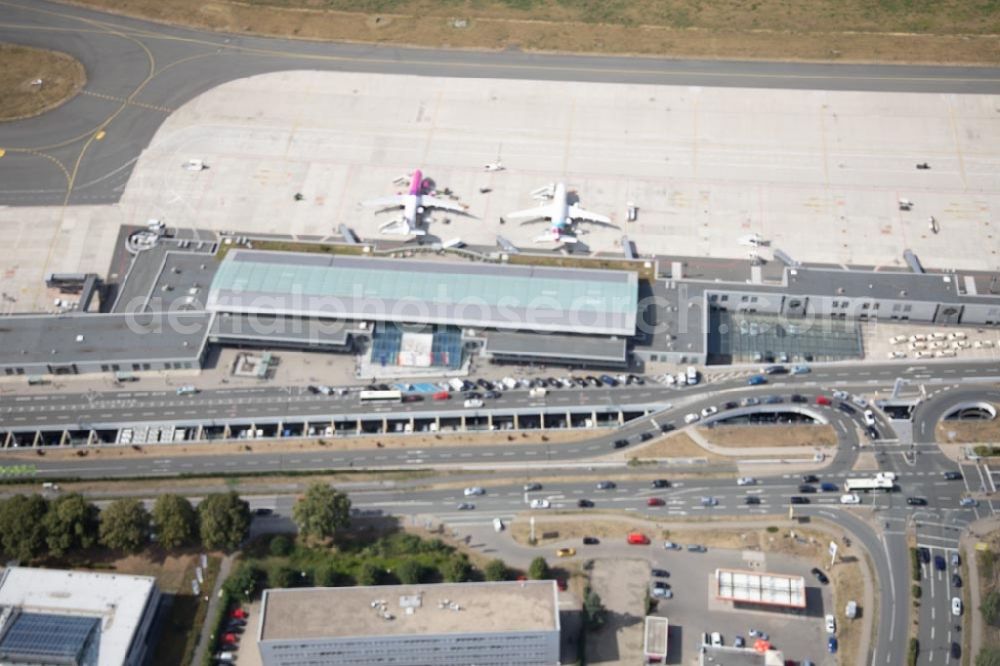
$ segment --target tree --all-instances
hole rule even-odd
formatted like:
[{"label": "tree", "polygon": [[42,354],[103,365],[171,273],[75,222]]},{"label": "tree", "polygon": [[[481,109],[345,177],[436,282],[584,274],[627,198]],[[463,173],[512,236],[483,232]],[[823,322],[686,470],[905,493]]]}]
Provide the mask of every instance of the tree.
[{"label": "tree", "polygon": [[494,559],[487,563],[484,569],[484,576],[487,581],[501,581],[506,580],[508,573],[507,566],[503,560],[499,559]]},{"label": "tree", "polygon": [[1000,666],[1000,648],[996,647],[983,647],[976,657],[975,664],[977,666]]},{"label": "tree", "polygon": [[4,553],[9,557],[25,562],[31,561],[44,553],[46,546],[46,536],[44,520],[49,508],[47,500],[39,495],[16,495],[0,503],[0,544]]},{"label": "tree", "polygon": [[287,536],[281,535],[276,535],[270,540],[269,547],[270,554],[276,557],[284,557],[290,555],[293,546]]},{"label": "tree", "polygon": [[340,573],[335,569],[328,565],[321,565],[316,571],[314,576],[315,584],[320,587],[331,587],[338,586],[342,579]]},{"label": "tree", "polygon": [[471,579],[472,567],[464,553],[451,556],[442,566],[441,571],[442,576],[446,582],[465,582]]},{"label": "tree", "polygon": [[92,548],[97,542],[99,519],[99,511],[96,506],[88,502],[79,493],[70,493],[61,496],[51,503],[43,521],[48,549],[51,555],[59,558],[72,550],[80,548]]},{"label": "tree", "polygon": [[598,629],[604,624],[606,616],[606,610],[599,595],[588,586],[585,592],[583,608],[584,614],[584,622],[587,627],[592,630]]},{"label": "tree", "polygon": [[198,506],[198,514],[202,544],[209,549],[235,550],[247,536],[250,524],[250,512],[248,503],[240,498],[237,492],[211,494],[205,497]]},{"label": "tree", "polygon": [[378,585],[382,577],[383,569],[378,566],[374,563],[370,561],[366,561],[360,566],[357,577],[357,585],[364,586]]},{"label": "tree", "polygon": [[544,557],[538,556],[532,560],[529,566],[528,573],[528,577],[533,580],[541,580],[549,578],[549,568],[547,562]]},{"label": "tree", "polygon": [[337,491],[327,484],[313,483],[307,490],[304,496],[297,501],[293,508],[293,518],[301,534],[306,537],[331,538],[337,530],[349,527],[351,501],[346,494]]},{"label": "tree", "polygon": [[272,571],[268,581],[270,588],[288,588],[294,585],[299,574],[289,566],[279,566]]},{"label": "tree", "polygon": [[197,535],[197,515],[192,505],[186,498],[173,494],[164,494],[157,498],[152,511],[152,517],[159,543],[165,548],[171,549],[192,543]]},{"label": "tree", "polygon": [[406,584],[415,584],[420,583],[424,575],[424,566],[418,561],[414,559],[404,559],[395,572],[401,583]]},{"label": "tree", "polygon": [[150,531],[150,515],[141,502],[134,499],[119,499],[111,502],[100,514],[99,534],[101,543],[109,548],[129,553],[134,553],[140,550],[148,543]]},{"label": "tree", "polygon": [[252,599],[265,577],[264,571],[255,565],[243,562],[239,567],[226,581],[224,584],[225,589],[232,597],[248,601]]},{"label": "tree", "polygon": [[984,621],[990,625],[997,626],[1000,622],[1000,592],[993,590],[983,598],[980,608]]}]

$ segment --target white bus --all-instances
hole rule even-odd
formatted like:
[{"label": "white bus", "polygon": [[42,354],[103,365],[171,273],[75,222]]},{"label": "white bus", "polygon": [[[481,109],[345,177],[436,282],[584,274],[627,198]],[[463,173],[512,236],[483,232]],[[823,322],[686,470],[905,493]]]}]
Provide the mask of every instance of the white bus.
[{"label": "white bus", "polygon": [[360,402],[365,403],[399,403],[402,399],[402,394],[399,390],[379,391],[364,390],[360,392]]},{"label": "white bus", "polygon": [[849,492],[877,490],[892,491],[894,486],[893,480],[883,476],[878,476],[873,478],[863,478],[847,479],[844,484],[844,489]]}]

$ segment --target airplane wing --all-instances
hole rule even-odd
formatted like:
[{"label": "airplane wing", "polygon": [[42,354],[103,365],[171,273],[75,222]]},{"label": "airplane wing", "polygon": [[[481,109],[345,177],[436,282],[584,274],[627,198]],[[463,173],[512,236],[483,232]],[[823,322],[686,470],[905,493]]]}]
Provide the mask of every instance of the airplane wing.
[{"label": "airplane wing", "polygon": [[613,226],[611,222],[610,218],[596,213],[590,212],[575,205],[571,205],[568,210],[568,215],[571,219]]},{"label": "airplane wing", "polygon": [[551,204],[514,212],[504,216],[504,220],[517,221],[532,221],[551,217],[553,206]]},{"label": "airplane wing", "polygon": [[427,196],[422,196],[420,201],[422,206],[425,208],[432,208],[460,213],[466,213],[466,207],[456,202],[446,200]]},{"label": "airplane wing", "polygon": [[362,205],[367,207],[382,208],[388,208],[396,206],[404,206],[403,196],[390,196],[366,201],[362,202]]}]

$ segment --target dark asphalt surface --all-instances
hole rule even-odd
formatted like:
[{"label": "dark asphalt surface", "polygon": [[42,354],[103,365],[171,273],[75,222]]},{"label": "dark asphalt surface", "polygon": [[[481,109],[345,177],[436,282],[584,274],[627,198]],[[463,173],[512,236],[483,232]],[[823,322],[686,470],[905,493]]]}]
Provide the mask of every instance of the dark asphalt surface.
[{"label": "dark asphalt surface", "polygon": [[[0,4],[0,40],[65,51],[78,58],[87,69],[89,79],[83,93],[56,110],[39,117],[0,125],[0,147],[8,152],[0,161],[0,205],[94,204],[118,201],[137,158],[168,114],[197,95],[230,80],[266,72],[303,69],[443,76],[736,87],[943,93],[1000,93],[1000,69],[990,68],[817,64],[686,60],[531,54],[514,51],[490,52],[402,48],[239,36],[175,28],[40,0],[3,0]],[[103,129],[106,134],[100,141],[94,135]]]}]

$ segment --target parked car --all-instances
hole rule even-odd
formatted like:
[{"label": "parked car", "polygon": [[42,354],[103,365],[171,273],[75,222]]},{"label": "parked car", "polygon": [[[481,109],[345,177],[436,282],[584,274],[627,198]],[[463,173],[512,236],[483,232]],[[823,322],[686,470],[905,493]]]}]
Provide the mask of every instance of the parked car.
[{"label": "parked car", "polygon": [[929,549],[925,547],[918,547],[918,555],[922,563],[926,564],[930,562],[931,558]]},{"label": "parked car", "polygon": [[825,573],[817,567],[811,569],[812,574],[817,580],[817,581],[824,585],[829,584],[829,579]]},{"label": "parked car", "polygon": [[953,574],[951,578],[951,583],[953,587],[957,588],[961,588],[963,583],[961,576],[958,574]]},{"label": "parked car", "polygon": [[557,549],[556,553],[557,557],[571,557],[576,554],[576,550],[571,547],[565,547]]},{"label": "parked car", "polygon": [[961,647],[958,642],[952,641],[950,648],[950,654],[952,659],[957,660],[961,659],[962,651]]},{"label": "parked car", "polygon": [[837,652],[838,648],[838,642],[836,636],[829,636],[827,643],[827,648],[829,653],[833,654]]},{"label": "parked car", "polygon": [[961,598],[957,597],[953,597],[951,603],[951,607],[953,616],[961,616],[963,611],[963,604]]},{"label": "parked car", "polygon": [[947,564],[945,558],[939,554],[934,557],[934,563],[935,569],[939,571],[943,571],[947,569]]},{"label": "parked car", "polygon": [[952,567],[956,567],[960,566],[961,562],[961,558],[958,552],[952,552],[950,556],[950,564]]},{"label": "parked car", "polygon": [[589,536],[584,536],[582,540],[584,545],[597,545],[601,542],[597,537]]},{"label": "parked car", "polygon": [[825,617],[825,626],[827,634],[836,634],[836,622],[835,618],[833,614],[827,614]]},{"label": "parked car", "polygon": [[670,575],[668,571],[662,569],[656,568],[651,569],[651,576],[658,578],[668,578]]},{"label": "parked car", "polygon": [[745,639],[741,636],[735,636],[733,643],[733,647],[740,648],[745,648]]},{"label": "parked car", "polygon": [[673,598],[673,593],[668,584],[657,581],[651,585],[651,596],[659,598],[669,599]]},{"label": "parked car", "polygon": [[721,647],[723,644],[721,633],[717,632],[712,632],[711,637],[711,645],[714,647]]},{"label": "parked car", "polygon": [[675,542],[671,541],[665,541],[662,547],[666,550],[680,550],[682,549],[681,545]]},{"label": "parked car", "polygon": [[627,535],[627,543],[631,545],[647,545],[651,542],[645,534],[638,532],[632,532]]},{"label": "parked car", "polygon": [[769,640],[768,634],[762,631],[751,628],[748,631],[748,635],[755,638],[766,641]]},{"label": "parked car", "polygon": [[690,552],[701,553],[707,552],[707,548],[705,546],[698,544],[692,544],[687,546],[687,550]]}]

